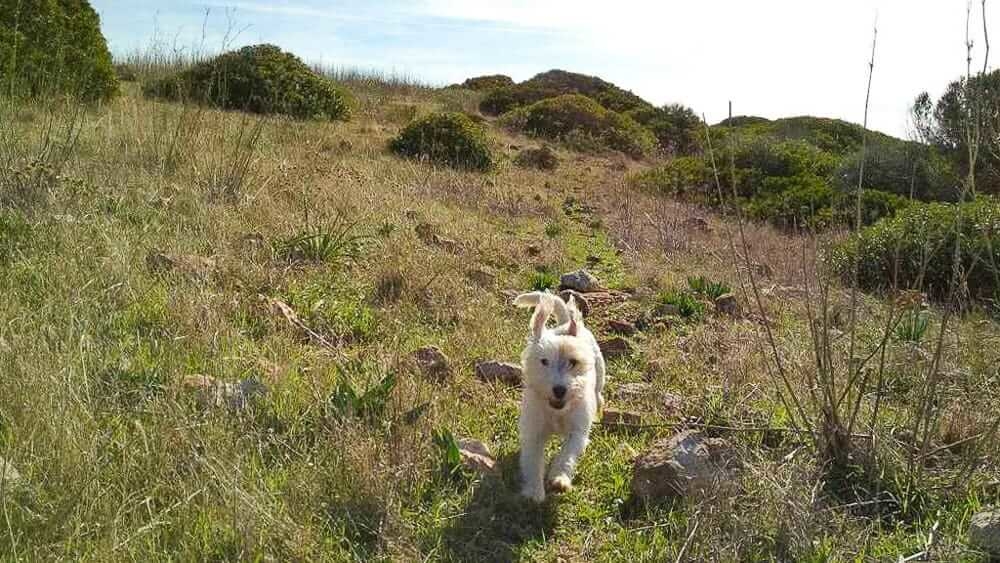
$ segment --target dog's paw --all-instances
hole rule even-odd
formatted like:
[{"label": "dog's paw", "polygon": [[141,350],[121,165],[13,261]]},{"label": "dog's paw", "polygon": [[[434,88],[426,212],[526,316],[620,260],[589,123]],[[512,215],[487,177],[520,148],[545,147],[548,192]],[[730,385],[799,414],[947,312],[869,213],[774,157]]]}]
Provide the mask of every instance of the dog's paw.
[{"label": "dog's paw", "polygon": [[566,475],[557,475],[549,481],[549,486],[553,492],[566,493],[572,490],[572,481],[570,477]]},{"label": "dog's paw", "polygon": [[540,503],[544,502],[545,498],[545,493],[544,488],[538,487],[524,487],[521,492],[521,496],[536,503]]}]

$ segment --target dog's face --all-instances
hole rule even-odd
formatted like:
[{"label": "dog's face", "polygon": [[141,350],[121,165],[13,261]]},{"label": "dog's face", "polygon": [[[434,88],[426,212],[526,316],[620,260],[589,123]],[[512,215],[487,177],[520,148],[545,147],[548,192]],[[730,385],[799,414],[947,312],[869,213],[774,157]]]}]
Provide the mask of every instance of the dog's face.
[{"label": "dog's face", "polygon": [[546,329],[545,325],[550,309],[540,304],[536,309],[531,322],[531,336],[522,356],[522,365],[526,390],[545,400],[554,410],[560,410],[583,397],[587,375],[594,370],[593,352],[587,344],[576,336],[576,321],[571,322],[565,335]]}]

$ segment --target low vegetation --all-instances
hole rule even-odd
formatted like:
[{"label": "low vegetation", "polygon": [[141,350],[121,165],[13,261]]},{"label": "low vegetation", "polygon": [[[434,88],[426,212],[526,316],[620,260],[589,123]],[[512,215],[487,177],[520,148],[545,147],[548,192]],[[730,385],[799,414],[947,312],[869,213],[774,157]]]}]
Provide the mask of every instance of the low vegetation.
[{"label": "low vegetation", "polygon": [[245,47],[197,64],[174,75],[170,75],[145,83],[142,90],[147,96],[175,101],[191,101],[225,109],[233,109],[262,114],[279,114],[301,119],[343,120],[349,119],[351,109],[350,95],[330,80],[316,73],[297,57],[275,46],[266,44]]},{"label": "low vegetation", "polygon": [[544,100],[504,115],[502,123],[506,126],[533,136],[567,143],[578,148],[608,149],[620,151],[634,158],[640,158],[653,152],[656,141],[650,132],[628,117],[607,109],[588,97],[576,94],[572,94]]},{"label": "low vegetation", "polygon": [[487,135],[482,126],[476,123],[466,115],[458,113],[435,113],[412,122],[390,143],[390,149],[395,153],[402,156],[421,159],[461,169],[486,171],[493,167],[494,161]]},{"label": "low vegetation", "polygon": [[472,77],[459,84],[458,87],[477,91],[486,92],[506,87],[511,87],[516,84],[511,77],[504,75],[486,75],[484,76]]},{"label": "low vegetation", "polygon": [[[933,203],[915,203],[902,210],[893,218],[881,221],[853,235],[833,253],[833,266],[844,276],[853,275],[851,265],[857,260],[860,285],[866,289],[884,291],[914,288],[940,298],[946,298],[958,280],[965,298],[994,301],[1000,296],[1000,201],[990,196],[981,196],[974,201],[959,204]],[[953,267],[956,248],[960,253],[960,268],[956,272]]]}]

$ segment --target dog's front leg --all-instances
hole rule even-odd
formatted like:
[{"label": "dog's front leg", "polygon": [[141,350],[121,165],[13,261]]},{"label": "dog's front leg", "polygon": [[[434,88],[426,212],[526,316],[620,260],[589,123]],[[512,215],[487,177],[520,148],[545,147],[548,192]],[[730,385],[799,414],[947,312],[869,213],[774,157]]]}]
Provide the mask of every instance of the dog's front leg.
[{"label": "dog's front leg", "polygon": [[549,474],[549,482],[553,490],[567,492],[572,489],[572,481],[577,462],[587,448],[589,441],[589,426],[576,430],[569,434],[559,452],[552,463]]},{"label": "dog's front leg", "polygon": [[522,424],[520,435],[520,466],[523,484],[522,495],[536,502],[542,503],[545,499],[544,480],[545,458],[545,446],[548,435],[537,428],[532,428],[528,425]]}]

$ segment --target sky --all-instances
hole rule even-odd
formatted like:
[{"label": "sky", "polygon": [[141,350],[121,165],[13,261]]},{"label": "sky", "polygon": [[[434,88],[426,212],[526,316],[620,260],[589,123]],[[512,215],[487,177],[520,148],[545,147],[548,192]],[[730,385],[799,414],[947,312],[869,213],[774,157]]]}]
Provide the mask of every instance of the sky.
[{"label": "sky", "polygon": [[[951,81],[966,73],[966,0],[617,0],[408,0],[327,1],[313,0],[92,0],[113,53],[122,54],[154,48],[210,52],[262,42],[274,43],[311,63],[371,69],[411,76],[432,84],[450,84],[475,75],[503,73],[519,81],[553,68],[600,76],[657,104],[684,103],[714,122],[726,117],[731,100],[734,115],[756,115],[772,118],[811,114],[862,123],[874,28],[878,29],[869,118],[870,128],[905,138],[909,130],[908,109],[916,95],[926,90],[936,98]],[[982,67],[982,13],[978,0],[973,8],[974,56]],[[987,21],[1000,37],[1000,5],[987,4]]]}]

